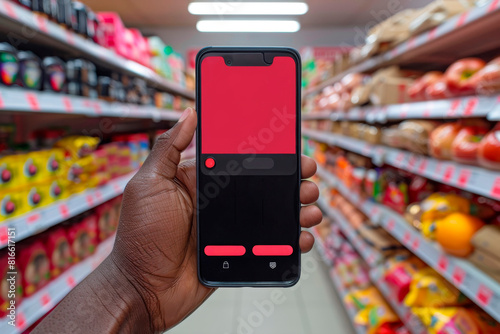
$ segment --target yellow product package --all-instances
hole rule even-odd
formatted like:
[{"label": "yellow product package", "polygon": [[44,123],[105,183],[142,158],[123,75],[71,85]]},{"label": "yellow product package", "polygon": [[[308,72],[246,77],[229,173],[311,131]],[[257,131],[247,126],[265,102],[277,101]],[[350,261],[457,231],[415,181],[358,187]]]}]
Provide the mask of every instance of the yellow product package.
[{"label": "yellow product package", "polygon": [[66,168],[65,167],[66,162],[65,151],[59,148],[49,149],[51,150],[40,151],[44,159],[42,167],[42,179],[46,179],[63,176]]},{"label": "yellow product package", "polygon": [[55,147],[64,149],[73,159],[78,159],[90,155],[97,147],[100,141],[100,139],[96,137],[82,136],[68,136],[58,141],[55,145]]},{"label": "yellow product package", "polygon": [[21,184],[21,175],[19,174],[22,170],[21,164],[21,160],[18,155],[8,155],[0,157],[0,189],[14,189]]},{"label": "yellow product package", "polygon": [[436,221],[444,218],[448,215],[455,212],[464,213],[469,213],[471,205],[467,199],[455,194],[434,193],[427,198],[420,204],[421,212],[421,226],[423,235],[431,240],[435,240]]},{"label": "yellow product package", "polygon": [[0,222],[20,215],[26,212],[26,209],[23,204],[23,199],[22,192],[18,191],[2,191],[0,194]]},{"label": "yellow product package", "polygon": [[409,291],[404,300],[404,304],[409,307],[440,307],[464,305],[470,301],[456,288],[449,283],[437,273],[434,269],[428,267],[418,271],[413,276]]}]

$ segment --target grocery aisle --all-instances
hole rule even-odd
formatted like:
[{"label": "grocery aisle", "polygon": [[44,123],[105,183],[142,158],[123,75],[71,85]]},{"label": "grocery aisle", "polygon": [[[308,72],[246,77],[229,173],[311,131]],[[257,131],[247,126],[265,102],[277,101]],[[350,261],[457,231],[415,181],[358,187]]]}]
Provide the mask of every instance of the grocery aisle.
[{"label": "grocery aisle", "polygon": [[[333,286],[327,269],[317,251],[314,250],[303,256],[302,260],[305,265],[302,272],[302,278],[296,286],[288,289],[270,289],[252,288],[220,289],[205,303],[181,324],[166,333],[173,334],[303,334],[320,334],[332,332],[346,334],[354,333],[351,323],[341,302]],[[271,302],[273,297],[278,304]],[[278,299],[275,294],[280,294]]]}]

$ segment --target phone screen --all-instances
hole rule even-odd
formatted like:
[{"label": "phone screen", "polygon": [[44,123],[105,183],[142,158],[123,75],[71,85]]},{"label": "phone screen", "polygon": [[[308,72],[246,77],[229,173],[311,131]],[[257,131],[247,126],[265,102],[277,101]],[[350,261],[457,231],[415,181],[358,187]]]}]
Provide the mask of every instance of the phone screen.
[{"label": "phone screen", "polygon": [[258,52],[254,50],[246,52],[239,50],[222,52],[215,50],[199,57],[197,80],[197,105],[199,117],[197,156],[198,162],[198,242],[199,274],[201,281],[208,285],[220,286],[231,285],[290,285],[298,281],[300,252],[298,243],[300,233],[299,218],[300,156],[298,106],[299,82],[298,76],[299,60],[294,53],[276,50]]}]

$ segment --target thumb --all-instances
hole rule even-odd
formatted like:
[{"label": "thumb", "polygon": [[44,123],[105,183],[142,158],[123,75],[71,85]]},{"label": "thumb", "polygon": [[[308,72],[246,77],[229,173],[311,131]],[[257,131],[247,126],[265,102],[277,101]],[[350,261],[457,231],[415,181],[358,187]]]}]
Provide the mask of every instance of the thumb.
[{"label": "thumb", "polygon": [[141,169],[147,172],[152,172],[160,175],[166,178],[173,179],[176,174],[178,165],[180,161],[182,151],[185,150],[192,140],[197,124],[197,116],[195,111],[191,108],[187,108],[183,113],[174,127],[160,136],[154,146],[150,154]]}]

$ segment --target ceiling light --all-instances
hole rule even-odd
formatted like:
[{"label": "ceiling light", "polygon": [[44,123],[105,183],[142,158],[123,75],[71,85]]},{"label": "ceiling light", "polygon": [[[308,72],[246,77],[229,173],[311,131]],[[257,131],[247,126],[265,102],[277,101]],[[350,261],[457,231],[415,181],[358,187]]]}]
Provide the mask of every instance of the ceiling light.
[{"label": "ceiling light", "polygon": [[188,11],[194,15],[304,15],[308,10],[308,5],[303,2],[229,2],[222,1],[218,2],[193,2],[188,5]]},{"label": "ceiling light", "polygon": [[196,28],[201,32],[295,32],[300,29],[300,25],[297,21],[291,20],[201,20],[197,22]]}]

